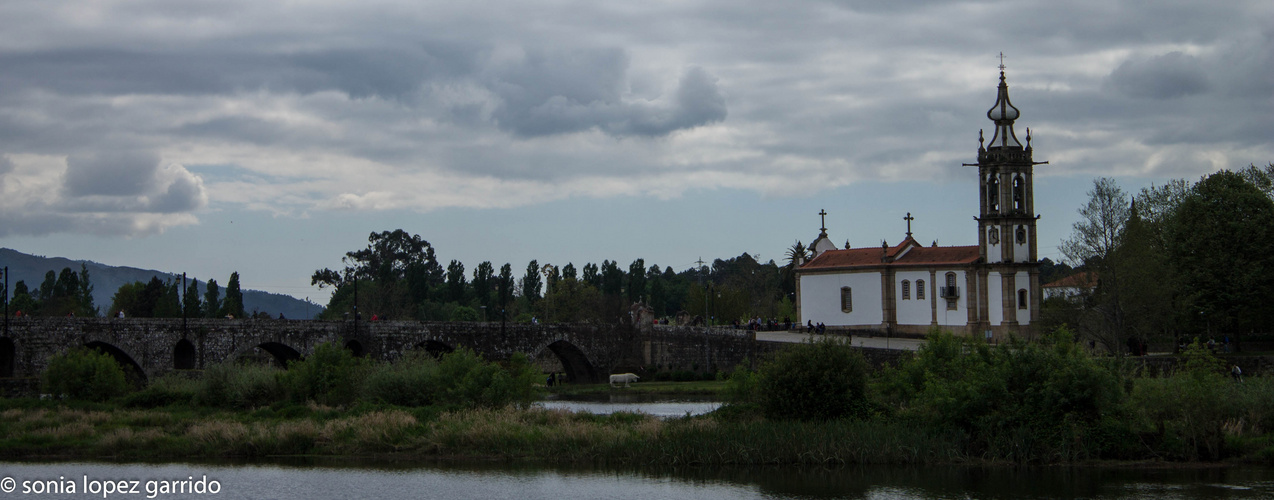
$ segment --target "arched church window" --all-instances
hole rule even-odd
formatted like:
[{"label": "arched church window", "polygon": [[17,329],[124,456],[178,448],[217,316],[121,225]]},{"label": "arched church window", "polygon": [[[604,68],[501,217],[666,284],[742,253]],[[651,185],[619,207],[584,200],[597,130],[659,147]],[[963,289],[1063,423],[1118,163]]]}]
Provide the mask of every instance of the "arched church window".
[{"label": "arched church window", "polygon": [[1013,200],[1013,208],[1015,212],[1025,212],[1024,199],[1024,180],[1022,176],[1018,175],[1013,178],[1012,192]]},{"label": "arched church window", "polygon": [[925,280],[916,280],[916,299],[921,300],[925,299]]},{"label": "arched church window", "polygon": [[852,291],[850,287],[841,287],[841,307],[842,311],[847,313],[852,312]]},{"label": "arched church window", "polygon": [[949,272],[945,274],[946,286],[941,289],[941,296],[947,300],[947,310],[956,310],[958,307],[959,290],[957,286],[957,277],[955,272]]},{"label": "arched church window", "polygon": [[910,280],[903,280],[901,286],[902,291],[901,292],[901,300],[910,300]]},{"label": "arched church window", "polygon": [[1028,295],[1028,291],[1025,289],[1018,289],[1018,309],[1027,309]]},{"label": "arched church window", "polygon": [[988,211],[992,213],[999,213],[999,179],[997,174],[993,174],[989,176],[986,184],[987,186],[987,191]]}]

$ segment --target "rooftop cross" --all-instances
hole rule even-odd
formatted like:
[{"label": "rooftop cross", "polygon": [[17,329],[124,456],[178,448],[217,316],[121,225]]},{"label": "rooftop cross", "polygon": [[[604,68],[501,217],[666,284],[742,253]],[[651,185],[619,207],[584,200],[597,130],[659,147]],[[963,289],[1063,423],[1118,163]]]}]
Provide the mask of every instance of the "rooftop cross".
[{"label": "rooftop cross", "polygon": [[827,214],[824,209],[820,209],[819,216],[820,214],[821,222],[821,226],[820,230],[824,232],[826,231],[825,222],[825,217]]},{"label": "rooftop cross", "polygon": [[1007,68],[1006,67],[1003,63],[1004,57],[1003,52],[1000,52],[999,56],[1000,60],[999,70],[1003,71]]},{"label": "rooftop cross", "polygon": [[912,236],[911,223],[914,219],[909,212],[908,212],[904,219],[907,223],[907,230],[906,234],[908,238]]}]

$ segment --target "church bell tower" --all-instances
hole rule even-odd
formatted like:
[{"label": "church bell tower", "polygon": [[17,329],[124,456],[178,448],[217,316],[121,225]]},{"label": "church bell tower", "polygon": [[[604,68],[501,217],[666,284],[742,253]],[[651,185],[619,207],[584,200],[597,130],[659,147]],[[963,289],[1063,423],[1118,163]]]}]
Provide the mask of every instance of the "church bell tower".
[{"label": "church bell tower", "polygon": [[987,291],[978,305],[980,320],[985,327],[1002,326],[1012,331],[1039,319],[1040,296],[1036,223],[1038,218],[1033,205],[1033,167],[1048,162],[1034,162],[1032,156],[1031,135],[1028,127],[1025,147],[1015,135],[1014,123],[1021,113],[1010,101],[1004,70],[1001,63],[997,100],[986,116],[994,123],[993,138],[985,144],[983,133],[979,131],[978,163],[965,165],[978,167],[980,210],[977,220],[979,232],[979,249],[982,267],[978,275],[978,289]]}]

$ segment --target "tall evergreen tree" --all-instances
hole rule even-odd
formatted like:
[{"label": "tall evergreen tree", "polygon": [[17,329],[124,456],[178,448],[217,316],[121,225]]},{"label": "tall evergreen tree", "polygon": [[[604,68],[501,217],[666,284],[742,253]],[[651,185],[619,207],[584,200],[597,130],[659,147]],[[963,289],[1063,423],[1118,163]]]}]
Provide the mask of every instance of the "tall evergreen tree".
[{"label": "tall evergreen tree", "polygon": [[183,301],[183,315],[188,318],[196,318],[202,316],[202,311],[198,283],[197,279],[192,278],[184,292]]},{"label": "tall evergreen tree", "polygon": [[230,277],[226,289],[224,302],[222,308],[225,314],[234,316],[236,318],[244,318],[245,314],[243,300],[243,296],[240,287],[239,273],[235,270]]},{"label": "tall evergreen tree", "polygon": [[629,302],[638,302],[644,300],[646,293],[646,271],[644,259],[638,258],[630,264],[628,279],[627,294]]},{"label": "tall evergreen tree", "polygon": [[481,306],[485,306],[489,309],[492,305],[491,300],[492,291],[494,286],[494,267],[490,261],[484,261],[477,266],[474,271],[474,275],[472,283],[475,294]]},{"label": "tall evergreen tree", "polygon": [[464,265],[459,260],[452,260],[447,267],[446,278],[446,285],[448,292],[448,300],[463,305],[465,301],[465,292],[466,282]]},{"label": "tall evergreen tree", "polygon": [[81,263],[81,269],[79,275],[77,294],[77,301],[80,310],[80,314],[84,316],[98,316],[99,312],[93,297],[94,287],[91,282],[90,275],[85,263]]},{"label": "tall evergreen tree", "polygon": [[507,318],[507,310],[509,302],[512,297],[512,291],[514,284],[514,279],[512,275],[511,265],[507,263],[501,267],[500,273],[497,279],[498,299],[498,304],[502,319]]},{"label": "tall evergreen tree", "polygon": [[204,316],[208,318],[216,318],[221,316],[221,299],[219,286],[215,279],[211,279],[206,283],[203,305]]},{"label": "tall evergreen tree", "polygon": [[521,280],[522,296],[526,301],[528,306],[533,306],[539,301],[541,292],[541,285],[540,268],[537,261],[533,259],[529,263],[525,273]]}]

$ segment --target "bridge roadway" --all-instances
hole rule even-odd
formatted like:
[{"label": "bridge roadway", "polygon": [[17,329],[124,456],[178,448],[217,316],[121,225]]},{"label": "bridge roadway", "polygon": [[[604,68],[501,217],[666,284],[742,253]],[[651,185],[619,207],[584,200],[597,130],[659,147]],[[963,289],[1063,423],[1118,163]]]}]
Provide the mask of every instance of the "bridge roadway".
[{"label": "bridge roadway", "polygon": [[[608,373],[675,371],[709,372],[729,369],[745,362],[754,365],[789,343],[810,339],[804,333],[762,332],[717,328],[639,324],[549,324],[543,325],[453,322],[382,321],[335,321],[224,319],[51,318],[11,318],[0,340],[0,378],[37,378],[51,357],[79,345],[97,349],[114,357],[140,382],[175,371],[202,369],[213,364],[264,355],[283,366],[312,352],[317,345],[327,342],[338,343],[358,355],[380,360],[394,360],[415,349],[438,355],[460,348],[469,348],[489,360],[502,361],[519,352],[535,357],[550,356],[559,360],[568,382],[601,382]],[[920,340],[855,336],[853,342],[875,364],[891,362],[901,349],[915,350]]]}]

